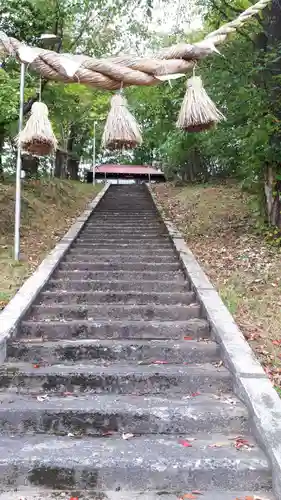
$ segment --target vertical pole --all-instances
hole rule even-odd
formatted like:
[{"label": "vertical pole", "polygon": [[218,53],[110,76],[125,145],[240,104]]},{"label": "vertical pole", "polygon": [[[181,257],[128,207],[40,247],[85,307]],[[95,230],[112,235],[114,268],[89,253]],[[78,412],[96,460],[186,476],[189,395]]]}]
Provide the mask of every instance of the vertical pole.
[{"label": "vertical pole", "polygon": [[[19,144],[18,146],[17,153],[16,176],[16,189],[15,212],[15,221],[14,244],[14,259],[19,262],[20,254],[20,230],[21,208],[21,168],[22,164],[21,159],[21,149]],[[22,129],[23,121],[24,94],[25,74],[25,65],[22,61],[21,65],[20,82],[20,99],[19,120],[18,129],[20,134]]]},{"label": "vertical pole", "polygon": [[149,180],[149,186],[151,183],[151,176],[149,172],[148,176]]},{"label": "vertical pole", "polygon": [[96,122],[94,122],[94,129],[93,146],[93,185],[95,185],[96,181],[95,175],[96,161]]}]

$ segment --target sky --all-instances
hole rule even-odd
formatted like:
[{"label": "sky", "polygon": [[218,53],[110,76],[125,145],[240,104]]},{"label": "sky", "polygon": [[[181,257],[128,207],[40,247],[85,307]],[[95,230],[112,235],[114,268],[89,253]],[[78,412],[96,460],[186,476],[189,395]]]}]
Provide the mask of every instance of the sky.
[{"label": "sky", "polygon": [[[156,34],[162,42],[166,45],[167,39],[169,44],[171,43],[168,38],[168,35],[176,34],[177,32],[189,34],[192,31],[200,30],[202,27],[202,18],[196,5],[196,0],[153,0],[152,18],[147,27],[151,34]],[[139,56],[143,56],[153,54],[156,50],[149,38],[147,39],[141,39],[138,35],[134,36],[126,37],[126,30],[124,18],[122,18],[123,27],[125,28],[123,40],[124,46],[122,53],[126,53],[135,54]],[[128,16],[127,22],[131,22],[133,16],[134,20],[140,24],[144,23],[144,14],[142,8],[135,8]],[[183,38],[183,42],[188,40]],[[147,17],[145,21],[147,24]]]},{"label": "sky", "polygon": [[154,0],[153,17],[153,21],[150,27],[160,34],[167,34],[175,32],[176,29],[181,29],[188,33],[192,30],[200,29],[202,26],[202,18],[199,13],[198,9],[195,5],[195,0],[176,0],[172,1]]}]

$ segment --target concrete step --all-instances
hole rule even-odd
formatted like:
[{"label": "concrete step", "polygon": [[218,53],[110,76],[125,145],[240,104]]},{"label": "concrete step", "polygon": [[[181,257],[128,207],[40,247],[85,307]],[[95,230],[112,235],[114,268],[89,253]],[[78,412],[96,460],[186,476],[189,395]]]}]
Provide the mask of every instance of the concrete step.
[{"label": "concrete step", "polygon": [[159,322],[147,321],[135,321],[99,320],[98,322],[82,320],[64,321],[22,321],[20,325],[20,335],[31,338],[45,337],[50,340],[65,339],[73,339],[77,338],[84,339],[94,338],[105,339],[150,339],[159,340],[168,339],[181,340],[187,336],[191,336],[195,339],[210,338],[209,325],[207,321],[195,318],[187,321],[163,321]]},{"label": "concrete step", "polygon": [[124,251],[115,251],[106,252],[94,250],[95,251],[87,249],[85,250],[73,250],[64,258],[63,263],[71,262],[95,263],[99,262],[113,264],[135,264],[139,265],[143,263],[150,265],[154,263],[159,265],[166,264],[177,264],[179,267],[179,261],[175,253],[171,250],[166,254],[152,254],[151,251],[134,254],[135,253],[127,250],[125,254]]},{"label": "concrete step", "polygon": [[177,255],[175,251],[172,247],[163,249],[161,248],[157,250],[157,253],[150,250],[152,249],[144,249],[140,248],[136,251],[126,247],[114,248],[105,248],[107,247],[100,248],[96,247],[93,251],[93,248],[88,246],[79,248],[73,246],[70,250],[65,257],[66,260],[69,260],[73,258],[77,255],[83,256],[83,258],[89,258],[89,256],[100,256],[106,259],[117,258],[123,259],[134,260],[138,258],[141,260],[144,259],[148,261],[157,258],[157,260],[171,259],[171,261],[176,258],[178,260]]},{"label": "concrete step", "polygon": [[111,201],[107,200],[102,201],[96,214],[103,212],[107,214],[122,214],[126,215],[128,213],[132,213],[140,217],[143,212],[149,215],[157,213],[154,208],[149,201],[143,204],[143,200],[135,198],[136,199],[132,199],[125,203],[119,197]]},{"label": "concrete step", "polygon": [[80,293],[69,291],[61,292],[63,291],[51,291],[47,292],[42,292],[39,297],[37,303],[46,305],[57,304],[108,304],[145,305],[155,304],[160,305],[188,305],[195,302],[195,295],[193,292],[177,293],[166,293],[162,292],[154,293],[130,292],[88,292]]},{"label": "concrete step", "polygon": [[102,248],[111,249],[113,248],[117,250],[124,249],[134,251],[136,249],[147,250],[151,249],[151,251],[156,252],[161,251],[174,250],[174,249],[170,241],[166,239],[161,241],[160,243],[147,240],[139,242],[135,240],[131,241],[127,240],[119,241],[108,239],[106,241],[102,239],[98,240],[96,238],[92,241],[81,241],[81,239],[77,239],[72,246],[73,249],[80,248],[95,248],[104,249]]},{"label": "concrete step", "polygon": [[183,283],[185,280],[184,276],[182,272],[177,272],[169,271],[165,272],[159,271],[94,271],[86,271],[88,270],[80,271],[73,271],[59,270],[54,272],[54,277],[57,279],[80,280],[120,280],[131,281],[135,282],[144,280],[145,281],[157,281],[162,280],[163,282],[168,281],[175,281],[181,283]]},{"label": "concrete step", "polygon": [[133,231],[130,229],[125,231],[122,229],[118,230],[113,228],[107,232],[103,230],[97,231],[99,230],[86,231],[86,230],[81,233],[81,240],[93,240],[91,239],[104,240],[113,239],[118,240],[122,239],[135,240],[150,240],[154,241],[157,240],[161,242],[166,240],[169,241],[169,234],[158,231],[148,232],[150,231]]},{"label": "concrete step", "polygon": [[170,263],[162,262],[163,263],[153,262],[149,263],[141,261],[139,262],[109,262],[102,260],[100,261],[96,260],[95,262],[83,261],[62,262],[59,267],[60,270],[67,270],[74,271],[72,270],[103,271],[135,271],[133,272],[142,271],[140,272],[149,271],[154,271],[158,272],[160,270],[163,272],[175,271],[179,271],[181,267],[179,262],[174,262]]},{"label": "concrete step", "polygon": [[89,222],[102,221],[107,221],[120,223],[123,222],[137,222],[144,223],[148,221],[154,222],[156,221],[164,223],[158,213],[152,210],[144,211],[146,210],[139,211],[135,211],[131,210],[126,213],[122,212],[114,211],[109,212],[105,211],[98,210],[89,217]]},{"label": "concrete step", "polygon": [[[223,489],[236,490],[238,484],[240,489],[251,490],[270,490],[271,476],[267,460],[262,451],[256,447],[249,451],[245,449],[237,450],[229,439],[230,435],[222,434],[198,435],[190,448],[183,447],[178,436],[161,437],[137,437],[127,440],[120,438],[93,438],[51,437],[43,435],[13,438],[1,437],[0,444],[1,449],[0,474],[3,486],[38,486],[56,489],[76,488],[105,489],[117,490],[121,489],[174,491],[195,489],[202,490]],[[211,448],[218,442],[226,442],[223,448]]]},{"label": "concrete step", "polygon": [[88,281],[61,279],[57,280],[52,278],[46,285],[45,290],[76,291],[88,291],[111,292],[122,292],[131,293],[129,292],[156,293],[162,292],[169,293],[186,293],[190,288],[188,282],[168,281],[136,281],[136,282],[121,280],[117,281],[109,280],[86,280]]},{"label": "concrete step", "polygon": [[168,233],[161,230],[155,230],[150,231],[146,230],[134,230],[131,228],[124,229],[124,228],[120,229],[116,229],[112,227],[112,229],[107,231],[103,229],[97,230],[99,229],[93,230],[84,230],[81,234],[81,238],[86,239],[91,239],[95,238],[100,239],[118,239],[122,238],[135,239],[155,239],[164,240],[169,238]]},{"label": "concrete step", "polygon": [[160,321],[170,320],[181,321],[185,321],[192,318],[198,318],[200,313],[200,305],[195,303],[188,305],[156,305],[152,304],[146,305],[101,304],[97,305],[84,305],[70,304],[64,305],[60,304],[48,305],[37,305],[32,307],[30,312],[28,318],[34,320],[45,320],[50,321],[64,319],[66,320],[79,319],[91,321],[97,321],[100,319],[115,320],[123,320]]},{"label": "concrete step", "polygon": [[150,230],[152,229],[157,231],[159,230],[163,230],[167,231],[165,224],[161,221],[155,221],[153,220],[145,222],[140,221],[139,220],[137,224],[136,221],[123,220],[121,223],[116,220],[112,220],[111,222],[105,221],[101,221],[97,218],[96,221],[89,222],[84,226],[84,230],[93,230],[97,229],[99,230],[110,231],[113,229],[123,230],[122,229],[128,230],[129,229],[134,231],[145,230]]},{"label": "concrete step", "polygon": [[89,392],[95,394],[105,393],[145,395],[161,394],[167,396],[173,397],[177,394],[186,395],[190,393],[200,392],[220,394],[222,392],[228,392],[232,390],[232,382],[230,372],[223,367],[218,367],[209,363],[202,364],[176,365],[165,364],[137,365],[118,363],[108,363],[103,365],[85,361],[79,364],[60,364],[35,367],[31,363],[20,362],[14,363],[6,362],[4,366],[0,366],[0,388],[7,388],[21,392],[32,391],[45,392]]},{"label": "concrete step", "polygon": [[188,340],[179,341],[163,340],[104,340],[96,339],[56,341],[42,341],[42,339],[25,339],[15,340],[9,343],[7,350],[7,355],[9,360],[14,362],[20,360],[32,363],[45,363],[54,364],[60,362],[74,362],[86,360],[115,361],[125,361],[129,363],[135,363],[150,364],[157,360],[162,360],[173,364],[192,363],[218,362],[220,358],[220,349],[217,343],[206,340],[203,341],[193,340],[189,336]]},{"label": "concrete step", "polygon": [[[163,500],[178,500],[186,495],[186,489],[176,492],[151,491],[147,492],[143,491],[127,490],[118,491],[84,490],[78,489],[72,490],[55,490],[47,488],[29,487],[20,487],[13,491],[8,490],[0,495],[0,500],[67,500],[75,495],[78,500],[159,500],[159,496]],[[235,499],[244,500],[248,498],[252,500],[274,500],[273,494],[267,491],[259,492],[235,490],[230,491],[222,490],[211,490],[209,491],[201,491],[200,496],[194,495],[194,500],[231,500]]]},{"label": "concrete step", "polygon": [[128,225],[124,224],[119,226],[112,225],[104,226],[103,225],[99,226],[94,225],[92,226],[85,226],[83,230],[83,235],[91,235],[98,234],[106,235],[124,233],[132,234],[136,235],[143,234],[157,234],[161,237],[163,235],[167,236],[168,234],[167,230],[164,225],[154,226],[149,226],[151,227],[145,226],[133,225]]},{"label": "concrete step", "polygon": [[152,233],[147,233],[145,232],[137,234],[119,232],[111,232],[107,234],[103,233],[88,234],[81,233],[81,236],[79,236],[79,241],[82,242],[92,241],[94,239],[97,241],[106,241],[121,242],[119,243],[126,242],[143,242],[148,241],[161,243],[170,242],[170,238],[168,234],[163,235],[156,232]]},{"label": "concrete step", "polygon": [[116,215],[109,215],[111,214],[104,215],[98,214],[95,216],[90,218],[86,226],[90,225],[91,226],[96,224],[99,225],[106,225],[111,226],[117,225],[122,226],[126,225],[135,226],[146,227],[152,225],[165,227],[165,225],[160,217],[153,214],[151,214],[144,216],[142,214],[136,215],[122,214]]},{"label": "concrete step", "polygon": [[67,435],[72,432],[76,437],[86,435],[93,436],[116,435],[124,433],[143,434],[177,434],[188,433],[190,436],[199,432],[228,432],[230,428],[234,435],[249,432],[248,414],[244,406],[235,398],[232,405],[228,404],[227,399],[217,400],[211,395],[199,395],[188,400],[178,399],[169,399],[149,396],[103,395],[56,396],[33,398],[29,395],[15,395],[12,400],[10,394],[0,394],[0,428],[1,434],[9,432],[13,434],[32,433],[44,433],[62,435]]}]

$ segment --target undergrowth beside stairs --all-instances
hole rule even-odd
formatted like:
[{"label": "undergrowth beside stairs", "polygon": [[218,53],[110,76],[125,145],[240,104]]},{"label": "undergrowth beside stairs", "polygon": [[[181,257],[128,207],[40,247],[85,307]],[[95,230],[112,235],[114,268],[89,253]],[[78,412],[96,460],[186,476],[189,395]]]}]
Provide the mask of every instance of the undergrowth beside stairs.
[{"label": "undergrowth beside stairs", "polygon": [[238,184],[230,183],[221,185],[191,185],[183,187],[176,187],[171,184],[156,185],[153,189],[166,215],[171,218],[183,234],[188,245],[219,292],[221,297],[240,327],[245,337],[250,343],[281,396],[281,250],[267,244],[262,234],[256,232],[256,218],[251,209],[255,199],[250,195],[242,191]]},{"label": "undergrowth beside stairs", "polygon": [[39,180],[31,180],[23,182],[22,197],[21,243],[21,263],[15,263],[13,257],[14,219],[15,182],[0,183],[0,309],[4,307],[17,290],[63,235],[76,218],[85,208],[87,203],[94,198],[101,186],[99,185],[94,188],[91,184],[53,179],[43,179]]}]

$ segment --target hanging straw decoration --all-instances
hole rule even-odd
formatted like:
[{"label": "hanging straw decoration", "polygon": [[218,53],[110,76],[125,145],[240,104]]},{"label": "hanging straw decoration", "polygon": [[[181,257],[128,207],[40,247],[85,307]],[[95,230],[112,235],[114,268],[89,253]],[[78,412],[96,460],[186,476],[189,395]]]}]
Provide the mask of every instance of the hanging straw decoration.
[{"label": "hanging straw decoration", "polygon": [[31,111],[31,115],[24,128],[19,135],[17,139],[21,150],[34,155],[42,156],[51,155],[57,146],[57,141],[54,135],[51,124],[48,117],[48,108],[43,102],[35,102],[32,106]]},{"label": "hanging straw decoration", "polygon": [[177,123],[178,128],[191,132],[200,132],[211,128],[221,121],[225,119],[224,115],[219,111],[214,103],[208,95],[205,89],[204,89],[201,77],[193,75],[187,82],[187,91],[184,98],[179,115]]},{"label": "hanging straw decoration", "polygon": [[142,138],[140,129],[134,117],[130,112],[127,106],[127,99],[123,96],[121,91],[120,91],[111,98],[111,108],[108,115],[102,138],[102,147],[109,149],[121,149],[126,148],[130,149],[135,148],[142,144]]}]

